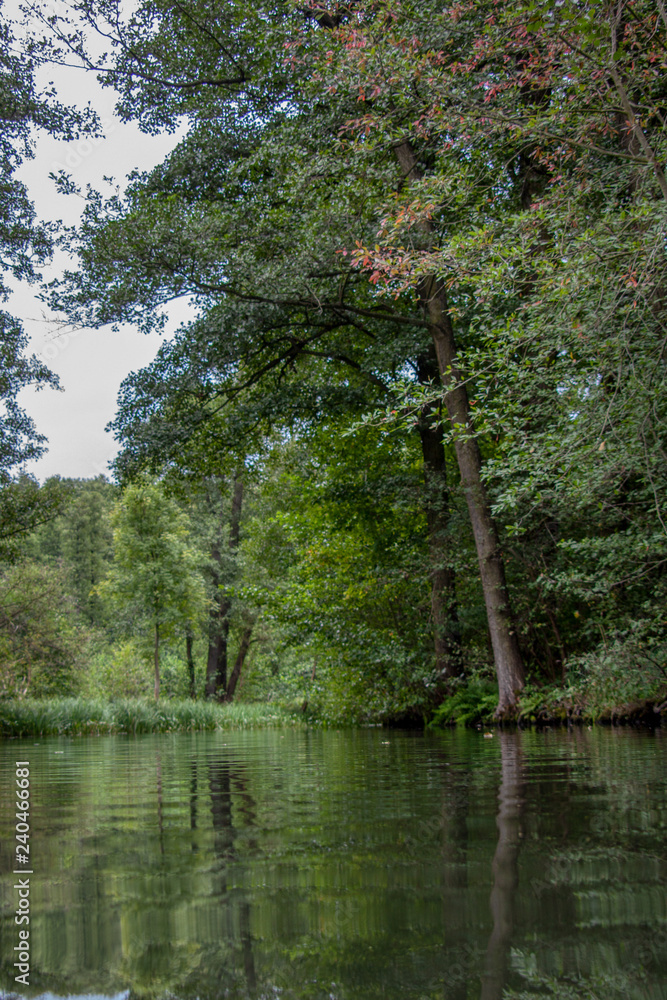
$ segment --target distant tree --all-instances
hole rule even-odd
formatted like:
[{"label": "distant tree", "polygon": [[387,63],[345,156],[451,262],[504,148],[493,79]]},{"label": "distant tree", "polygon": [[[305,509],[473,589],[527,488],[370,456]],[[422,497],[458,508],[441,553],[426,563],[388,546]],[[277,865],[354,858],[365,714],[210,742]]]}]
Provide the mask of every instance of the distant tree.
[{"label": "distant tree", "polygon": [[69,493],[68,484],[57,477],[52,477],[42,485],[32,476],[23,472],[13,475],[0,476],[0,561],[9,563],[25,553],[26,541],[33,532],[51,522],[65,507]]},{"label": "distant tree", "polygon": [[0,577],[0,697],[49,696],[75,694],[78,688],[81,665],[86,647],[86,631],[79,625],[74,604],[67,592],[65,575],[62,570],[28,561],[8,568]]},{"label": "distant tree", "polygon": [[200,570],[201,556],[191,544],[188,519],[175,502],[167,497],[161,485],[148,481],[141,481],[128,487],[114,509],[112,520],[114,531],[114,560],[109,576],[97,589],[113,606],[134,612],[138,621],[150,629],[152,637],[156,700],[160,692],[160,644],[179,631],[185,632],[203,617],[207,604],[204,583]]},{"label": "distant tree", "polygon": [[110,515],[119,490],[102,476],[92,479],[47,479],[42,490],[56,490],[60,500],[64,492],[66,500],[57,514],[38,526],[21,547],[23,556],[41,564],[53,567],[62,566],[66,573],[70,591],[79,612],[90,625],[103,626],[105,622],[103,603],[94,589],[106,576],[113,557],[112,530]]},{"label": "distant tree", "polygon": [[[240,545],[248,500],[254,497],[252,479],[244,465],[243,455],[227,450],[221,459],[219,451],[207,457],[197,453],[196,448],[189,447],[181,453],[188,472],[172,463],[165,486],[187,512],[203,558],[202,567],[209,603],[206,628],[208,649],[206,655],[206,698],[222,701],[230,697],[230,683],[235,667],[240,663],[232,688],[233,693],[247,650],[242,637],[247,631],[247,622],[255,617],[257,611],[238,598],[244,586],[245,569],[240,558]],[[239,641],[244,650],[242,658],[231,659],[230,643],[235,636],[241,619],[245,623]],[[193,635],[186,635],[186,655],[194,689]],[[257,443],[257,455],[262,446]],[[213,474],[212,465],[218,466]]]},{"label": "distant tree", "polygon": [[74,495],[63,517],[62,534],[62,555],[69,574],[70,584],[80,612],[90,624],[102,625],[104,617],[101,599],[95,588],[105,578],[113,557],[111,517],[115,488],[102,477],[91,480],[80,481],[74,485]]}]

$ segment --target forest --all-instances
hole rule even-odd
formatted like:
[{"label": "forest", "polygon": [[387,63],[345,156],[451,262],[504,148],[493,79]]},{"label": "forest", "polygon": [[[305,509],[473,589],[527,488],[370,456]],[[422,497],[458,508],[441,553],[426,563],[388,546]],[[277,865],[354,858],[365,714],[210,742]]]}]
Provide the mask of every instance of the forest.
[{"label": "forest", "polygon": [[[58,378],[30,352],[21,319],[3,311],[0,356],[0,700],[59,697],[189,699],[274,704],[322,722],[401,724],[658,716],[667,708],[667,74],[667,13],[663,0],[464,0],[443,5],[432,0],[225,0],[140,0],[129,9],[117,0],[76,0],[63,9],[28,0],[20,20],[0,20],[0,240],[5,300],[12,280],[38,283],[56,245],[68,248],[70,268],[40,289],[44,302],[77,327],[162,329],[174,300],[186,300],[192,318],[121,386],[112,432],[120,449],[109,478],[37,480],[24,469],[48,444],[17,398],[25,386],[54,385]],[[153,136],[187,126],[184,137],[156,169],[133,173],[114,195],[79,188],[64,172],[53,178],[61,192],[86,198],[80,226],[58,231],[38,218],[17,172],[30,153],[35,128],[66,139],[101,134],[94,112],[67,107],[35,84],[38,68],[51,62],[79,64],[116,92],[118,115]]]}]

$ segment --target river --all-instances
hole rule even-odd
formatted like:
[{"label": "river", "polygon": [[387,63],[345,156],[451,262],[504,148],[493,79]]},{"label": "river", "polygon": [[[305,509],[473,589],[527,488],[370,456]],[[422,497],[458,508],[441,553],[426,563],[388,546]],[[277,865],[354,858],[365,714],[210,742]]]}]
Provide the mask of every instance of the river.
[{"label": "river", "polygon": [[[0,984],[7,995],[338,1000],[486,1000],[544,998],[595,1000],[667,1000],[667,736],[663,733],[583,728],[564,731],[422,733],[390,730],[316,731],[275,730],[150,736],[9,740],[0,744],[1,864],[0,900]],[[30,762],[29,888],[29,985],[15,982],[18,939],[14,802],[16,761]]]}]

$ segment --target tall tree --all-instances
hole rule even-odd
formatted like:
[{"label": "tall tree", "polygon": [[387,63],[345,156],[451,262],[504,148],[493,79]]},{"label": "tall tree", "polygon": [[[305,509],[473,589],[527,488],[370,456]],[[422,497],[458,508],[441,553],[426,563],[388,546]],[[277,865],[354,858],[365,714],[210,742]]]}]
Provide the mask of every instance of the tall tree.
[{"label": "tall tree", "polygon": [[[15,175],[24,160],[33,156],[33,133],[37,128],[64,139],[73,139],[83,125],[93,126],[92,116],[63,107],[50,93],[39,94],[35,80],[36,69],[45,57],[44,44],[25,38],[17,39],[14,24],[6,18],[0,2],[0,302],[7,302],[11,290],[6,278],[34,282],[38,279],[40,266],[51,256],[55,230],[51,224],[38,222],[25,185]],[[45,439],[18,401],[18,395],[26,386],[58,388],[58,378],[37,358],[26,354],[29,339],[19,320],[4,310],[0,310],[0,479],[0,551],[5,557],[15,553],[17,545],[34,527],[55,514],[60,507],[58,485],[53,481],[46,490],[40,490],[35,480],[20,473],[26,462],[36,459],[45,451]]]},{"label": "tall tree", "polygon": [[[186,109],[193,122],[192,132],[163,166],[134,184],[124,199],[105,203],[93,195],[77,247],[86,263],[56,296],[58,304],[91,323],[133,318],[149,326],[157,321],[158,306],[175,295],[190,294],[200,305],[202,317],[165,349],[151,369],[126,382],[116,425],[131,460],[157,446],[170,460],[199,423],[228,402],[238,410],[237,427],[247,430],[248,421],[282,422],[318,418],[342,407],[367,408],[392,401],[391,380],[406,363],[416,372],[417,359],[428,343],[428,323],[410,304],[382,307],[364,277],[356,274],[339,250],[377,227],[376,206],[397,177],[392,155],[362,169],[338,157],[333,144],[347,111],[319,99],[313,112],[311,97],[303,94],[298,75],[275,58],[304,17],[283,4],[267,4],[260,15],[241,4],[222,13],[214,4],[204,4],[185,18],[177,8],[166,7],[157,23],[157,33],[149,44],[141,18],[127,22],[118,38],[119,57],[110,75],[121,90],[123,113],[137,115],[147,129],[168,125]],[[442,574],[433,574],[434,631],[448,630],[450,599],[442,590]],[[179,55],[179,36],[200,53],[209,83],[206,87]],[[460,662],[439,639],[436,646],[438,668],[445,680],[459,672]],[[158,52],[165,53],[150,99],[140,79]],[[106,9],[93,3],[85,7],[93,23]],[[432,547],[442,549],[444,534],[433,526]],[[127,58],[130,47],[139,61],[133,70]],[[215,24],[216,46],[207,35]],[[448,561],[443,548],[435,563]],[[418,433],[430,433],[422,421]]]},{"label": "tall tree", "polygon": [[62,519],[62,555],[65,563],[68,567],[71,584],[80,612],[92,624],[101,624],[103,620],[103,611],[96,588],[106,575],[113,556],[112,535],[110,517],[116,490],[103,476],[89,481],[80,481],[72,485],[73,495]]},{"label": "tall tree", "polygon": [[221,510],[225,498],[220,496],[219,483],[207,483],[208,501],[212,507],[216,522],[211,548],[211,573],[214,597],[209,618],[209,638],[206,673],[206,697],[224,699],[227,687],[228,644],[233,597],[233,587],[238,575],[236,557],[239,545],[244,487],[243,473],[238,469],[232,476],[228,526]]},{"label": "tall tree", "polygon": [[[664,104],[662,24],[652,3],[499,5],[491,0],[441,7],[434,3],[260,4],[200,2],[195,8],[147,4],[123,21],[115,1],[79,5],[92,24],[102,17],[117,49],[105,72],[121,94],[121,110],[154,131],[189,115],[191,132],[167,162],[147,176],[134,178],[123,199],[92,195],[78,242],[82,265],[55,293],[55,302],[86,322],[138,320],[151,327],[170,298],[189,294],[201,312],[149,370],[126,384],[116,427],[136,456],[160,443],[169,457],[223,406],[232,407],[239,430],[272,414],[275,424],[321,419],[356,399],[359,413],[391,402],[399,420],[444,405],[443,432],[457,465],[475,539],[503,712],[513,712],[524,673],[517,629],[538,670],[546,644],[562,657],[592,644],[592,627],[571,641],[574,596],[595,594],[591,572],[583,585],[568,551],[592,567],[601,551],[615,590],[641,608],[649,584],[660,593],[666,536],[658,499],[664,482],[664,409],[658,401],[664,372],[663,207]],[[431,342],[441,380],[428,399],[419,387],[418,367]],[[453,626],[443,575],[432,572],[433,593],[440,587],[436,634]],[[447,534],[433,516],[428,518],[432,541]],[[407,406],[396,404],[396,381],[406,383]],[[80,52],[81,38],[70,34],[67,44]],[[591,467],[583,490],[578,470]],[[639,578],[630,570],[643,552]]]},{"label": "tall tree", "polygon": [[[604,638],[608,627],[641,657],[639,635],[664,642],[666,624],[647,610],[660,605],[666,537],[659,501],[666,479],[664,394],[665,272],[663,248],[666,186],[662,164],[665,154],[664,19],[655,3],[617,1],[612,3],[516,4],[474,3],[438,8],[405,3],[326,6],[336,25],[335,43],[319,74],[330,90],[357,95],[359,112],[348,123],[349,142],[373,156],[376,146],[394,146],[409,184],[387,207],[378,237],[358,252],[358,261],[387,293],[400,296],[410,289],[422,298],[429,281],[447,323],[458,326],[459,354],[445,365],[455,393],[472,387],[476,405],[472,421],[462,410],[454,424],[468,428],[462,441],[493,434],[498,450],[484,472],[497,512],[510,519],[515,538],[514,560],[525,568],[533,611],[524,628],[534,643],[535,603],[544,617],[545,632],[564,658],[572,639],[554,613],[554,603],[581,618],[573,599],[599,610],[585,615]],[[574,647],[592,639],[580,629]]]},{"label": "tall tree", "polygon": [[158,484],[142,481],[128,487],[119,501],[112,517],[114,528],[114,562],[108,577],[98,586],[98,591],[117,606],[136,610],[140,622],[147,627],[152,635],[155,699],[160,695],[160,645],[180,631],[184,633],[202,618],[207,604],[203,581],[200,570],[201,556],[190,543],[187,518],[175,502],[167,498]]},{"label": "tall tree", "polygon": [[67,587],[66,574],[62,568],[48,566],[25,560],[19,565],[7,566],[0,574],[0,695],[5,698],[41,697],[72,695],[78,692],[88,649],[88,636],[82,625]]}]

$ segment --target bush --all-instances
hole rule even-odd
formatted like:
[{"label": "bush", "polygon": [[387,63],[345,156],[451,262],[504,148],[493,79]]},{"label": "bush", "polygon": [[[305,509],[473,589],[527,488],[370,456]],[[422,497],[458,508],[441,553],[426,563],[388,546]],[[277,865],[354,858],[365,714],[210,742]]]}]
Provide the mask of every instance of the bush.
[{"label": "bush", "polygon": [[[82,681],[81,694],[88,698],[137,698],[152,697],[154,688],[152,651],[144,639],[129,639],[115,643],[106,643],[101,635],[92,652]],[[161,660],[161,696],[170,699],[187,699],[190,695],[189,677],[185,658],[177,649],[165,647]],[[206,646],[199,641],[195,646],[195,677],[197,697],[204,697],[206,658]]]},{"label": "bush", "polygon": [[441,727],[454,724],[465,725],[491,721],[498,705],[498,693],[497,686],[491,682],[477,681],[461,687],[443,701],[436,710],[429,724],[430,727]]},{"label": "bush", "polygon": [[29,562],[6,568],[0,578],[0,697],[39,697],[74,694],[79,690],[83,663],[88,653],[90,634],[78,621],[76,610],[67,592],[63,571]]}]

